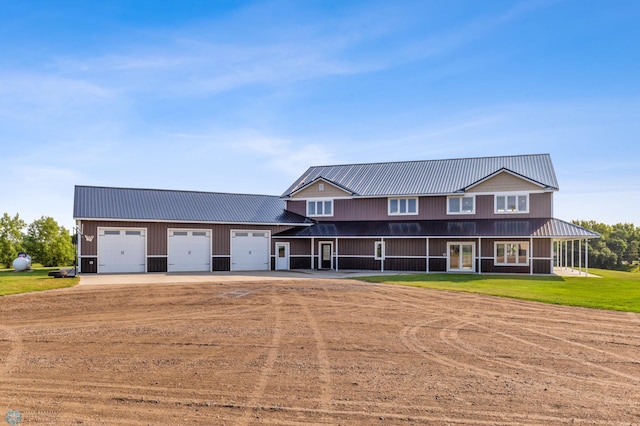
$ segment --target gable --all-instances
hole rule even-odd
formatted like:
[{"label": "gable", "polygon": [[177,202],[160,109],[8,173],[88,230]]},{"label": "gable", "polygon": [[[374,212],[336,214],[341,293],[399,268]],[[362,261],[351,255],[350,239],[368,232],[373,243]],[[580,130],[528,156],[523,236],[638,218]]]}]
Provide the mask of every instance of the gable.
[{"label": "gable", "polygon": [[494,176],[478,184],[467,190],[467,192],[488,193],[502,192],[537,191],[544,189],[539,185],[537,185],[525,179],[512,174],[506,171],[502,171]]},{"label": "gable", "polygon": [[320,179],[301,190],[291,195],[291,199],[300,199],[325,198],[350,197],[352,194],[324,180]]}]

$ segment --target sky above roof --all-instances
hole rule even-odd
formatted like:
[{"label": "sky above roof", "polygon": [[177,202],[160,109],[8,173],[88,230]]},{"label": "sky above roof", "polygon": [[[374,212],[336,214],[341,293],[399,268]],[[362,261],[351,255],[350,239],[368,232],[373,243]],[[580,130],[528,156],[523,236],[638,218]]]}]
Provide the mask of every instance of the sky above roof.
[{"label": "sky above roof", "polygon": [[0,148],[0,177],[3,184],[0,213],[19,214],[27,223],[46,215],[71,229],[74,184],[279,195],[311,165],[550,153],[561,189],[555,196],[554,216],[566,220],[574,219],[640,223],[640,1],[612,0],[606,2],[537,0],[480,2],[475,0],[340,1],[215,1],[111,0],[107,2],[67,1],[0,1]]}]

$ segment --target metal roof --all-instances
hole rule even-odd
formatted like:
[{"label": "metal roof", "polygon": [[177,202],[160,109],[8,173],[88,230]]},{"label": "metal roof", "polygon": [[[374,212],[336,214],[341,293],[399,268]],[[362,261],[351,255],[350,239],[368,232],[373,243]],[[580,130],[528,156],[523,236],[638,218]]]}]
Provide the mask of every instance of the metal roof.
[{"label": "metal roof", "polygon": [[434,237],[454,237],[539,238],[574,239],[588,238],[599,238],[599,234],[582,227],[554,218],[536,218],[532,219],[512,219],[496,220],[490,219],[468,220],[397,221],[351,222],[321,222],[303,229],[293,229],[278,233],[273,237],[302,237],[306,238],[317,237],[365,237],[369,238]]},{"label": "metal roof", "polygon": [[462,190],[501,170],[507,170],[539,184],[544,188],[558,190],[558,184],[552,162],[549,154],[526,155],[436,160],[340,165],[318,166],[309,168],[300,178],[283,193],[282,197],[285,198],[317,179],[323,178],[351,191],[357,196],[424,195],[451,194]]},{"label": "metal roof", "polygon": [[304,217],[285,210],[285,202],[276,196],[185,191],[84,186],[75,186],[73,217],[77,219],[137,220],[160,221],[245,223],[268,224],[303,224],[309,222]]}]

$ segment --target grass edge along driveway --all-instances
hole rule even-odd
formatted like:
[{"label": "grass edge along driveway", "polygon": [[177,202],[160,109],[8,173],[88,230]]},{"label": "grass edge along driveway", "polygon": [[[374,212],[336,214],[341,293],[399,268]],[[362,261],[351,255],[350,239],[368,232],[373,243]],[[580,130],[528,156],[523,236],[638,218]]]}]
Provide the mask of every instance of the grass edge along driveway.
[{"label": "grass edge along driveway", "polygon": [[640,273],[593,269],[589,272],[595,274],[600,278],[549,276],[533,276],[458,274],[428,274],[375,276],[356,278],[361,281],[409,286],[441,290],[458,291],[554,304],[640,313]]},{"label": "grass edge along driveway", "polygon": [[48,272],[59,268],[43,268],[22,272],[16,272],[8,270],[0,271],[0,296],[50,290],[54,289],[71,287],[79,283],[80,277],[70,278],[56,278],[48,276]]}]

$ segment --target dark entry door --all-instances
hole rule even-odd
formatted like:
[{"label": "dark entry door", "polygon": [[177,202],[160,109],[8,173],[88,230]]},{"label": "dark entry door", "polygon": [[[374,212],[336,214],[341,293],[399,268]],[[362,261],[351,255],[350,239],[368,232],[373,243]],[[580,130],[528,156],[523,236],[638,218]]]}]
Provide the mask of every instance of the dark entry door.
[{"label": "dark entry door", "polygon": [[320,248],[321,254],[321,258],[320,269],[332,269],[332,243],[321,243]]}]

